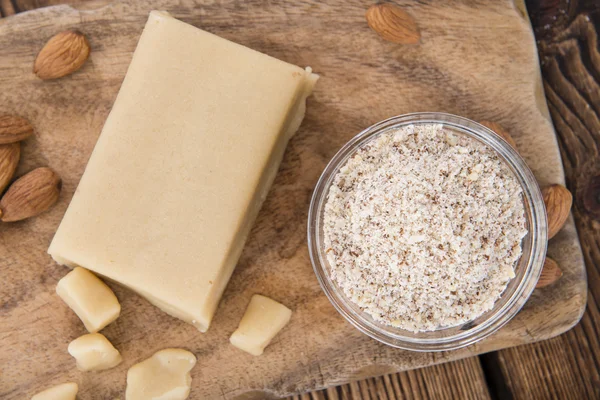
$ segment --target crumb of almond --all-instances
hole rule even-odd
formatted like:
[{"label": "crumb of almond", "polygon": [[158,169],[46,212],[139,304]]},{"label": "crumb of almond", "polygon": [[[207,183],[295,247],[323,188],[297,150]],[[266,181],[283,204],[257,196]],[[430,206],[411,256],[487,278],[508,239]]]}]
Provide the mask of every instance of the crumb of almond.
[{"label": "crumb of almond", "polygon": [[324,243],[331,277],[349,299],[378,322],[415,332],[432,330],[464,324],[490,310],[515,275],[514,267],[521,255],[521,241],[527,233],[521,186],[511,171],[494,151],[478,141],[433,124],[415,124],[380,134],[365,144],[340,168],[329,190],[324,212]]}]

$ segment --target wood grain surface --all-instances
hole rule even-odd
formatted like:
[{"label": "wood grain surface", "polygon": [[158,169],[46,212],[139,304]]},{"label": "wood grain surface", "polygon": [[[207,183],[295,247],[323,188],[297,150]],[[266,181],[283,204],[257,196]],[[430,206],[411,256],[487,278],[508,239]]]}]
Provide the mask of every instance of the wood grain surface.
[{"label": "wood grain surface", "polygon": [[[369,29],[363,16],[370,2],[341,2],[262,5],[241,2],[195,3],[183,1],[175,5],[165,2],[145,4],[116,3],[94,11],[78,11],[65,7],[36,11],[0,21],[0,103],[5,111],[26,115],[39,130],[35,139],[26,142],[20,173],[39,165],[52,165],[67,182],[60,205],[42,218],[7,227],[2,233],[0,252],[12,255],[1,262],[8,283],[0,289],[3,349],[0,353],[0,398],[20,398],[68,376],[82,385],[82,398],[101,398],[122,393],[126,368],[159,348],[177,345],[192,349],[200,359],[194,377],[194,398],[251,397],[277,396],[398,370],[427,365],[553,336],[575,324],[584,305],[585,282],[573,222],[551,242],[550,251],[566,272],[552,290],[539,289],[521,314],[508,326],[489,340],[462,351],[427,355],[389,349],[359,334],[338,316],[320,292],[307,260],[304,229],[309,193],[325,163],[344,142],[367,125],[394,114],[435,109],[474,118],[498,121],[509,129],[542,184],[562,182],[562,172],[552,130],[536,87],[538,75],[534,43],[527,23],[510,2],[487,4],[463,0],[450,7],[440,2],[429,5],[404,4],[416,20],[422,33],[421,45],[409,48],[383,41]],[[118,369],[94,375],[77,373],[64,349],[70,340],[83,333],[83,328],[53,294],[55,282],[67,271],[51,262],[44,251],[68,203],[119,86],[148,11],[154,7],[166,9],[187,22],[291,62],[311,65],[322,77],[301,130],[290,145],[276,183],[269,196],[214,322],[220,326],[204,336],[163,314],[133,294],[115,286],[125,314],[105,332],[127,359]],[[310,395],[342,397],[360,393],[365,398],[427,397],[432,396],[481,398],[490,394],[483,384],[483,370],[476,358],[420,370],[396,374]],[[220,343],[234,328],[250,295],[258,290],[281,300],[296,311],[293,321],[263,358],[252,359]],[[90,62],[77,74],[47,85],[29,75],[33,58],[44,41],[59,29],[77,27],[89,35],[93,50]],[[501,46],[495,38],[500,34],[509,39]],[[11,2],[13,13],[20,9]]]}]

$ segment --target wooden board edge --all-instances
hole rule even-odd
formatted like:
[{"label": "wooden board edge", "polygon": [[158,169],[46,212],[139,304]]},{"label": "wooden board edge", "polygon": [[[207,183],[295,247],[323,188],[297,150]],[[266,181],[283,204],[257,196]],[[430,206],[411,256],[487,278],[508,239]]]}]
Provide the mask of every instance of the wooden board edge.
[{"label": "wooden board edge", "polygon": [[21,12],[15,14],[0,18],[0,25],[6,24],[12,21],[24,18],[28,18],[29,13],[43,13],[48,12],[69,14],[76,13],[82,13],[99,11],[103,8],[113,7],[118,1],[112,0],[85,0],[87,1],[70,4],[62,4],[52,5],[40,8],[33,9]]},{"label": "wooden board edge", "polygon": [[[582,316],[586,306],[587,290],[587,282],[585,276],[585,267],[583,267],[583,283],[577,287],[583,292],[583,297],[576,296],[572,298],[576,300],[572,305],[580,311],[577,315],[573,314],[575,318],[569,319],[567,325],[554,332],[552,332],[548,335],[538,337],[530,343],[540,340],[546,340],[560,335],[569,330],[578,323]],[[262,398],[266,395],[274,397],[274,393],[268,391],[262,392],[255,391],[248,394],[255,397],[246,397],[246,394],[241,397],[235,397],[245,399]],[[68,5],[60,5],[58,6],[52,6],[52,8],[58,7],[71,9],[67,12],[85,10],[89,10],[86,7],[80,8]],[[473,356],[469,354],[453,359],[441,360],[430,365],[436,365],[455,360],[460,360]],[[541,94],[540,101],[544,101],[542,104],[547,113],[548,107],[543,92],[543,88],[541,84],[541,75],[539,76],[540,82]],[[112,5],[112,2],[105,2],[101,0],[96,3],[105,3],[99,8]],[[575,241],[579,247],[579,251],[581,255],[581,247],[578,236]],[[511,346],[501,347],[498,349],[520,346],[520,344]],[[554,126],[549,121],[550,128],[554,133]],[[571,217],[568,224],[573,224],[573,228],[575,228]],[[354,381],[362,380],[366,378],[357,378]],[[514,0],[516,4],[523,0]],[[63,12],[61,9],[56,12]],[[544,113],[541,107],[540,112]],[[582,265],[584,265],[582,255]]]}]

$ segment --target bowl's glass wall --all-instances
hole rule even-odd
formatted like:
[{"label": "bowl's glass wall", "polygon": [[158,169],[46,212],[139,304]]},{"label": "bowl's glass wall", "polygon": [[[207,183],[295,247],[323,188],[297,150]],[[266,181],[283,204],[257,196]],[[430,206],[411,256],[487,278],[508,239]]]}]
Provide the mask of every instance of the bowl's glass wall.
[{"label": "bowl's glass wall", "polygon": [[[317,184],[311,203],[308,226],[309,251],[316,275],[325,293],[338,311],[357,328],[375,339],[392,346],[418,351],[450,350],[466,346],[487,336],[496,331],[512,318],[522,307],[533,290],[541,272],[546,252],[547,240],[546,215],[542,196],[535,178],[523,160],[513,148],[489,129],[468,119],[448,114],[438,113],[414,113],[391,118],[369,127],[351,140],[330,161]],[[515,268],[516,275],[492,309],[478,318],[463,325],[441,329],[434,331],[416,333],[378,323],[356,305],[347,299],[339,287],[329,278],[329,267],[324,253],[322,223],[324,207],[331,182],[339,170],[354,153],[357,149],[380,134],[407,125],[422,123],[439,123],[458,134],[466,135],[479,141],[496,151],[513,172],[523,188],[523,195],[528,233],[522,242],[523,254]]]}]

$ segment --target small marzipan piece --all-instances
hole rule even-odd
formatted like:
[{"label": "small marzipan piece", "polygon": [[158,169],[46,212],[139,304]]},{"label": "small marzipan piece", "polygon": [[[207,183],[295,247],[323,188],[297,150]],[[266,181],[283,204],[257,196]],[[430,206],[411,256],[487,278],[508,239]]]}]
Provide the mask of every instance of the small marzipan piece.
[{"label": "small marzipan piece", "polygon": [[119,352],[110,342],[105,336],[99,333],[92,333],[81,336],[70,343],[68,349],[69,354],[76,359],[77,368],[82,371],[95,371],[108,369],[112,368],[121,363],[122,358]]},{"label": "small marzipan piece", "polygon": [[59,281],[56,288],[57,293],[77,315],[83,322],[87,330],[91,333],[97,332],[118,318],[121,308],[119,303],[116,297],[110,288],[101,280],[88,270],[80,267],[77,267]]},{"label": "small marzipan piece", "polygon": [[33,396],[30,400],[75,400],[78,390],[78,385],[72,382],[60,384],[45,390]]},{"label": "small marzipan piece", "polygon": [[190,372],[196,363],[196,357],[191,352],[181,349],[169,348],[157,352],[149,358],[131,367],[128,371],[127,375],[126,400],[185,400],[189,396],[191,388],[191,377]]},{"label": "small marzipan piece", "polygon": [[262,354],[265,348],[283,327],[289,322],[292,313],[290,309],[279,303],[267,297],[260,295],[254,295],[251,300],[243,317],[237,329],[230,338],[230,342],[236,347],[253,355],[257,356]]}]

